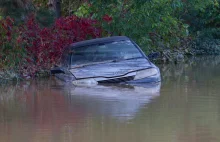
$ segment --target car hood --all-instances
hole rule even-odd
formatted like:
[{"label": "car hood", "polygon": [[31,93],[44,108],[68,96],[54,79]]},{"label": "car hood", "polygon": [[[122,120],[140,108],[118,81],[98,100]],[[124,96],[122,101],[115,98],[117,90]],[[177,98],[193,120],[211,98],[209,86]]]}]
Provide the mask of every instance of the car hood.
[{"label": "car hood", "polygon": [[89,65],[82,67],[81,67],[70,69],[71,73],[76,77],[76,79],[88,78],[95,77],[114,77],[126,75],[127,73],[132,72],[138,70],[147,68],[152,67],[152,65],[148,60],[144,58],[141,58],[139,59],[125,60],[117,62],[112,62]]}]

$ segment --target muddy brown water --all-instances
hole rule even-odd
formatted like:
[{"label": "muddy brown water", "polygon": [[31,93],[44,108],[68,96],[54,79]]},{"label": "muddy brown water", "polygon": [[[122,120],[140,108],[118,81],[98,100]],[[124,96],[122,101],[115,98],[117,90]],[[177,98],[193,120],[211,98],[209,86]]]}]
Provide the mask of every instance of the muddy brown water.
[{"label": "muddy brown water", "polygon": [[52,78],[49,80],[41,80],[25,82],[12,85],[4,85],[0,87],[0,142],[220,142],[220,57],[202,57],[194,59],[190,62],[176,65],[160,65],[163,80],[161,84],[153,84],[142,87],[138,87],[118,85],[111,85],[87,87],[75,87],[71,85],[64,85],[56,81]]}]

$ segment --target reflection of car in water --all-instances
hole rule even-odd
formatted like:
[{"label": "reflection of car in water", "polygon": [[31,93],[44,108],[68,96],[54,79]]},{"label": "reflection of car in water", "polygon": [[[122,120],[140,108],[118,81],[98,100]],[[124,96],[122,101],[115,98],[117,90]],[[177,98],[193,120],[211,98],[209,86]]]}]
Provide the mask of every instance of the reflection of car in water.
[{"label": "reflection of car in water", "polygon": [[131,119],[135,116],[138,111],[147,104],[151,102],[151,100],[159,96],[160,94],[160,83],[155,83],[151,84],[145,85],[145,87],[141,86],[119,85],[108,85],[102,86],[104,85],[99,85],[91,87],[69,87],[64,90],[68,91],[68,97],[71,101],[74,106],[75,102],[79,108],[80,107],[87,111],[86,113],[88,114],[97,115],[110,116],[121,120],[126,120]]},{"label": "reflection of car in water", "polygon": [[131,40],[127,37],[121,36],[112,37],[102,38],[84,41],[72,44],[64,51],[61,62],[61,65],[52,69],[51,72],[53,74],[58,78],[64,81],[71,82],[75,85],[93,84],[104,83],[119,83],[123,82],[128,83],[133,83],[160,82],[160,72],[158,68],[154,64],[150,62],[148,58],[138,46],[138,45]]}]

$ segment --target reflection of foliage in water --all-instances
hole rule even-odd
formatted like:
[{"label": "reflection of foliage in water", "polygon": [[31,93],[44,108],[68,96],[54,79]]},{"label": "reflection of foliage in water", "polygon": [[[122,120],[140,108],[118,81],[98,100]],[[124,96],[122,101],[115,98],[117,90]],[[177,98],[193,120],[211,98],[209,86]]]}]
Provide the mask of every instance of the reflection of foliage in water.
[{"label": "reflection of foliage in water", "polygon": [[213,75],[220,66],[218,66],[220,63],[220,56],[203,56],[201,57],[195,57],[190,59],[185,63],[174,64],[170,64],[160,65],[161,72],[162,76],[163,84],[166,83],[168,83],[172,81],[176,81],[180,82],[181,81],[188,82],[190,78],[191,80],[193,79],[198,80],[196,81],[202,80],[205,78],[213,76]]},{"label": "reflection of foliage in water", "polygon": [[15,84],[11,83],[12,84],[1,84],[0,89],[0,117],[0,122],[4,121],[2,122],[8,121],[14,118],[19,118],[26,114],[25,113],[24,111],[27,106],[25,105],[31,100],[28,100],[30,97],[45,90],[46,89],[48,90],[52,82],[48,83],[48,80],[39,80],[37,81],[32,81],[32,83],[28,81]]},{"label": "reflection of foliage in water", "polygon": [[[63,90],[57,87],[63,87],[54,85],[54,80],[46,80],[40,79],[42,80],[36,80],[28,82],[21,82],[15,85],[6,85],[0,87],[1,94],[0,95],[0,140],[3,136],[3,142],[4,140],[4,136],[8,135],[5,127],[9,128],[11,133],[15,131],[19,132],[19,136],[22,135],[20,141],[28,141],[27,138],[34,139],[33,134],[35,134],[39,131],[47,130],[52,132],[52,130],[59,132],[68,124],[76,123],[78,121],[78,117],[82,117],[81,108],[76,107],[70,109],[68,101],[63,94]],[[33,126],[34,129],[26,131],[26,126],[31,127]],[[18,130],[17,125],[22,126],[22,131]],[[26,135],[31,136],[26,138]],[[56,86],[56,88],[52,87]]]},{"label": "reflection of foliage in water", "polygon": [[22,110],[20,109],[22,108],[18,101],[15,99],[16,95],[16,91],[18,87],[17,85],[7,85],[9,84],[0,86],[0,116],[0,122],[10,121],[13,117],[19,117],[21,113]]}]

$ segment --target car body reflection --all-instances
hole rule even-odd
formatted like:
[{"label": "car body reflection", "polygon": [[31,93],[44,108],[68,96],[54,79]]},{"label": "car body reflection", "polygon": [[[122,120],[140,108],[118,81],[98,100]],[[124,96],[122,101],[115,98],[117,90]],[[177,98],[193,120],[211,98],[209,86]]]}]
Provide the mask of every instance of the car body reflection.
[{"label": "car body reflection", "polygon": [[150,103],[152,100],[160,95],[160,90],[161,84],[159,83],[155,83],[151,84],[148,84],[140,86],[122,85],[100,85],[89,87],[74,87],[76,88],[67,87],[68,93],[68,97],[72,98],[71,99],[71,103],[74,104],[75,101],[77,101],[76,103],[82,107],[83,107],[86,112],[87,110],[86,114],[97,115],[101,115],[103,116],[116,118],[119,120],[129,120],[135,117],[135,116],[141,108],[146,107],[146,104]]}]

